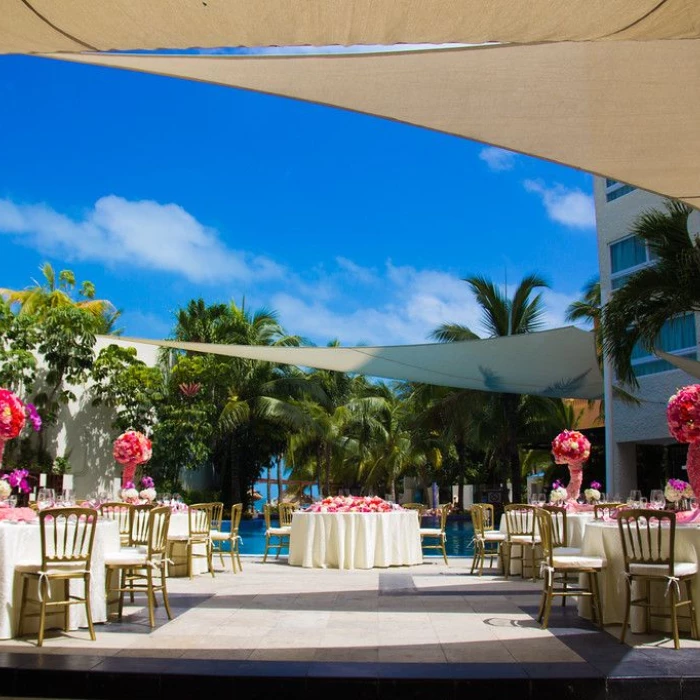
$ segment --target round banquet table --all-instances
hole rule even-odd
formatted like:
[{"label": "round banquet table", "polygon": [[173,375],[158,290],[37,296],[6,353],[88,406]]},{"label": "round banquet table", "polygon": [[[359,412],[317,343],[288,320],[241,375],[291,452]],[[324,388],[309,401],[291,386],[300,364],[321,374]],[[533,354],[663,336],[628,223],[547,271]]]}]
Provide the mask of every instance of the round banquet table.
[{"label": "round banquet table", "polygon": [[[625,607],[626,585],[622,547],[617,521],[597,521],[588,525],[585,531],[583,543],[583,555],[600,556],[606,558],[607,564],[599,578],[605,624],[621,624],[624,619]],[[698,562],[700,558],[700,529],[697,524],[676,524],[675,557],[676,562]],[[662,609],[669,600],[664,598],[666,586],[659,583],[652,585],[652,601]],[[641,607],[632,607],[631,628],[634,633],[644,629],[644,613]],[[700,576],[696,576],[693,582],[693,596],[696,603],[696,616],[700,625]],[[590,606],[587,599],[581,599],[579,606],[579,614],[590,619]],[[652,627],[670,629],[666,621],[653,616]],[[679,622],[682,626],[685,614],[683,611],[679,617]],[[636,583],[632,595],[637,597],[640,592],[636,590]],[[685,593],[685,584],[681,590]]]},{"label": "round banquet table", "polygon": [[288,561],[290,565],[311,568],[364,569],[380,567],[418,565],[423,561],[419,528],[419,519],[416,511],[393,511],[384,513],[312,513],[302,512],[294,513],[292,520]]},{"label": "round banquet table", "polygon": [[[5,520],[0,523],[0,638],[8,639],[14,636],[18,625],[21,599],[21,576],[15,572],[15,565],[21,562],[41,563],[41,542],[38,522],[27,523]],[[107,618],[105,594],[105,555],[118,551],[120,547],[119,527],[116,521],[98,520],[92,554],[90,586],[91,610],[94,623],[105,622]],[[74,604],[70,609],[69,625],[71,629],[87,626],[84,607]],[[63,627],[63,609],[59,608],[57,612],[47,615],[47,627]],[[71,593],[83,595],[83,581],[71,581]],[[38,630],[38,618],[26,618],[26,632]],[[35,588],[37,584],[30,583],[29,596],[36,598]],[[53,586],[63,586],[59,581]],[[57,596],[61,595],[56,588]]]}]

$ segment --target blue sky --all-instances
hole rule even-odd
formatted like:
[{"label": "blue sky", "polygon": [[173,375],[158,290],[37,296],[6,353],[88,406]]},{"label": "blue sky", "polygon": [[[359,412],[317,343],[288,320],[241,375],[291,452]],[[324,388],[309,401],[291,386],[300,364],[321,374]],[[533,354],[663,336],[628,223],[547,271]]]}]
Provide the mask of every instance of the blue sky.
[{"label": "blue sky", "polygon": [[461,322],[479,330],[479,311],[462,277],[479,273],[510,285],[532,271],[542,274],[553,287],[546,294],[549,326],[563,325],[564,310],[598,269],[591,177],[585,173],[456,138],[349,112],[215,86],[28,57],[2,56],[0,60],[0,247],[2,254],[1,287],[23,288],[39,275],[38,268],[45,261],[96,283],[98,295],[122,309],[125,334],[157,338],[169,335],[175,311],[193,297],[215,302],[246,299],[248,306],[276,309],[285,328],[321,345],[336,337],[344,344],[395,344],[425,342],[431,330],[443,322]]}]

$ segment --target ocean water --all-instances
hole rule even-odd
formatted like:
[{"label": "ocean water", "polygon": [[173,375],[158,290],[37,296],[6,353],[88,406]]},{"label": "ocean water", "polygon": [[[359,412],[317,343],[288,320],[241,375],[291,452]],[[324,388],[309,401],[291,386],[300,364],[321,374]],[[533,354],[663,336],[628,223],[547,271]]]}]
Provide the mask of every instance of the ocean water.
[{"label": "ocean water", "polygon": [[[448,556],[473,556],[472,540],[473,536],[472,522],[465,520],[448,521],[446,529],[446,548]],[[240,547],[241,555],[263,555],[265,546],[265,526],[263,517],[250,520],[242,520],[239,532],[242,540]],[[423,518],[423,527],[434,527],[438,526],[436,519]],[[440,556],[438,550],[426,550],[426,556]],[[222,528],[225,531],[230,531],[230,521],[224,521]],[[287,548],[282,548],[281,555],[289,554]],[[228,549],[228,543],[223,546]]]}]

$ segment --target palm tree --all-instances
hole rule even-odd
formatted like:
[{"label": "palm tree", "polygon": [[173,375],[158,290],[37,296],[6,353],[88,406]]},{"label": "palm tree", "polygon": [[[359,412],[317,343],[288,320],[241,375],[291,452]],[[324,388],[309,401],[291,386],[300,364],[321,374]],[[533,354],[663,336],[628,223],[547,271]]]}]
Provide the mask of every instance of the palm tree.
[{"label": "palm tree", "polygon": [[[531,332],[541,327],[544,321],[544,310],[541,294],[535,290],[549,286],[540,276],[531,273],[521,281],[510,299],[494,283],[482,276],[474,276],[465,278],[482,310],[482,323],[489,337],[501,337]],[[495,451],[508,461],[514,501],[519,502],[521,498],[522,482],[518,445],[519,420],[522,416],[522,395],[501,393],[493,395],[492,418],[495,422],[490,441]],[[435,339],[446,342],[479,338],[470,328],[457,324],[443,324],[432,334]]]},{"label": "palm tree", "polygon": [[10,305],[18,305],[20,315],[36,315],[43,318],[48,309],[76,307],[92,315],[97,321],[97,332],[107,333],[111,331],[120,313],[109,301],[95,298],[96,291],[92,282],[83,281],[77,294],[83,299],[75,300],[73,296],[76,285],[75,274],[70,270],[63,270],[56,274],[52,266],[48,262],[39,267],[44,278],[43,282],[33,280],[34,285],[23,290],[0,288],[0,293]]},{"label": "palm tree", "polygon": [[637,387],[637,382],[631,364],[632,353],[638,345],[652,352],[659,334],[666,321],[688,312],[700,311],[700,240],[692,238],[687,229],[688,215],[692,210],[686,205],[676,201],[668,201],[664,211],[652,210],[643,213],[635,222],[630,232],[640,237],[649,248],[654,264],[632,274],[605,305],[602,312],[603,348],[620,380]]}]

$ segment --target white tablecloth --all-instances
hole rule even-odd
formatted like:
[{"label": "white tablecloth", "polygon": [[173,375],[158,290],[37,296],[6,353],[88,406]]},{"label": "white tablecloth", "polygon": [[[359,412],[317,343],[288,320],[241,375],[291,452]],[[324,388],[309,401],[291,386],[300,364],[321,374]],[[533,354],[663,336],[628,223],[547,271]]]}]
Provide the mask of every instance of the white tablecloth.
[{"label": "white tablecloth", "polygon": [[[16,633],[19,617],[21,598],[21,576],[15,573],[15,565],[20,562],[41,562],[41,552],[40,531],[38,523],[16,523],[0,522],[0,638],[5,639],[11,638]],[[105,555],[119,550],[120,542],[118,523],[113,521],[98,521],[93,548],[91,567],[90,593],[93,622],[105,622],[107,618],[105,595]],[[70,629],[87,626],[84,607],[75,605],[70,607]],[[58,613],[47,616],[47,628],[59,626],[63,626],[62,608]],[[82,595],[83,591],[83,582],[72,581],[70,590]],[[37,628],[37,619],[27,618],[26,625],[27,632]],[[37,593],[30,590],[30,595],[35,598]],[[63,594],[57,590],[57,595]]]},{"label": "white tablecloth", "polygon": [[423,560],[419,530],[419,519],[416,511],[397,511],[385,513],[295,513],[292,522],[288,564],[310,568],[368,569],[378,567],[414,565],[420,564]]},{"label": "white tablecloth", "polygon": [[[604,619],[606,623],[622,623],[624,618],[626,587],[622,546],[617,522],[597,521],[588,525],[584,534],[583,547],[583,554],[605,557],[607,565],[599,579],[600,583]],[[700,530],[696,524],[676,526],[675,554],[675,562],[698,562],[700,558]],[[637,607],[632,610],[631,626],[633,631],[641,631],[643,627],[643,609]],[[652,598],[661,608],[664,604],[665,584],[652,584]],[[700,625],[700,577],[696,576],[693,585],[693,595],[696,602],[696,616]],[[587,600],[582,600],[579,606],[579,613],[586,617],[590,617],[590,607]],[[661,628],[664,622],[658,618],[652,618],[652,625],[656,628]],[[685,595],[685,583],[681,589]]]}]

